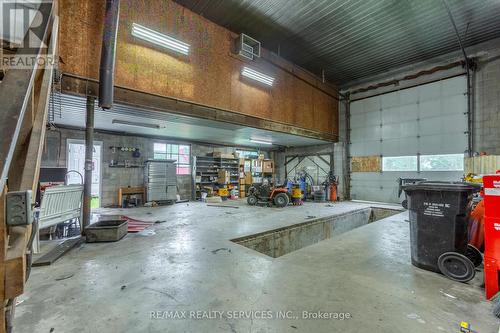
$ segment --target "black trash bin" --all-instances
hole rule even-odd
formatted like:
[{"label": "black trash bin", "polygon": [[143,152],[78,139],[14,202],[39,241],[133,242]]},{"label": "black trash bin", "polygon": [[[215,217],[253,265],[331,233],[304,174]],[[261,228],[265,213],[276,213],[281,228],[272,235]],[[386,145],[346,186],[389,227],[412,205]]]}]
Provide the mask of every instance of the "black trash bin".
[{"label": "black trash bin", "polygon": [[475,267],[473,263],[467,256],[468,232],[467,226],[472,194],[480,190],[481,185],[461,182],[447,182],[426,181],[405,186],[404,189],[408,197],[408,205],[410,220],[411,261],[414,266],[435,272],[439,272],[456,281],[467,282],[475,276]]}]

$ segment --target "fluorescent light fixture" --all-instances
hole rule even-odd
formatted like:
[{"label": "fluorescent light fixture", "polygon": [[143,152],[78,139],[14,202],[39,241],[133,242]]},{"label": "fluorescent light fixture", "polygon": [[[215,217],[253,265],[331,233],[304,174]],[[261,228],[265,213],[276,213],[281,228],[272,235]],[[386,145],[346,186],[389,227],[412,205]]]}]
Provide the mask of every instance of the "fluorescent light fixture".
[{"label": "fluorescent light fixture", "polygon": [[156,129],[158,129],[165,128],[157,124],[146,123],[134,122],[124,120],[114,119],[112,120],[112,124],[119,124],[133,126],[149,128]]},{"label": "fluorescent light fixture", "polygon": [[189,54],[190,45],[167,35],[158,32],[135,23],[133,23],[132,30],[132,34],[133,36],[157,45],[177,52],[185,55]]},{"label": "fluorescent light fixture", "polygon": [[260,140],[254,139],[250,139],[251,142],[261,144],[270,145],[274,144],[272,142]]},{"label": "fluorescent light fixture", "polygon": [[260,82],[269,86],[272,86],[274,82],[274,77],[269,76],[260,72],[245,66],[244,66],[242,70],[241,75],[250,79]]}]

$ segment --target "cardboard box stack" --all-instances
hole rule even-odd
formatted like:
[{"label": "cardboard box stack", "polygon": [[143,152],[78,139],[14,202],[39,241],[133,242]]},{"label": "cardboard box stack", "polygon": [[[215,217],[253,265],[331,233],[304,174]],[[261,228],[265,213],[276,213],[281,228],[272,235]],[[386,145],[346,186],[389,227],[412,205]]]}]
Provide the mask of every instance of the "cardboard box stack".
[{"label": "cardboard box stack", "polygon": [[263,164],[262,171],[265,173],[273,173],[274,171],[274,162],[271,160],[265,160],[264,162],[263,160]]},{"label": "cardboard box stack", "polygon": [[230,182],[230,172],[226,170],[219,170],[218,175],[218,181],[216,181],[220,184],[229,184]]},{"label": "cardboard box stack", "polygon": [[252,185],[253,181],[252,177],[252,173],[250,172],[245,172],[245,184],[248,185]]},{"label": "cardboard box stack", "polygon": [[241,198],[245,198],[246,196],[246,189],[245,178],[240,178],[239,181],[239,197]]}]

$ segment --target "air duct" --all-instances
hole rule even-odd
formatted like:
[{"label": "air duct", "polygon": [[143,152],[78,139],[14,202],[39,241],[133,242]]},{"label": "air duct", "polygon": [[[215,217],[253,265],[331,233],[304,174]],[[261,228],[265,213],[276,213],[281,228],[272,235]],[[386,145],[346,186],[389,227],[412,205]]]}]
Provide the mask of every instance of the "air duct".
[{"label": "air duct", "polygon": [[109,109],[113,106],[114,71],[115,63],[116,43],[119,19],[120,0],[106,0],[106,10],[101,54],[100,71],[99,100],[99,106],[105,109]]}]

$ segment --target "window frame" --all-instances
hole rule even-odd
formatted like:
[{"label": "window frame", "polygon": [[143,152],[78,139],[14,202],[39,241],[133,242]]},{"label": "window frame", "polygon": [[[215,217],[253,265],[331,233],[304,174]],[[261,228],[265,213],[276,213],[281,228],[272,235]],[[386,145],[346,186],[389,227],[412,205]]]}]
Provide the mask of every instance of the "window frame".
[{"label": "window frame", "polygon": [[[419,155],[419,172],[462,172],[465,170],[464,155],[463,153],[461,154],[435,154],[423,155]],[[460,156],[461,158],[461,169],[424,169],[423,166],[424,165],[426,161],[421,160],[427,158],[448,157],[458,157]]]},{"label": "window frame", "polygon": [[[465,170],[464,153],[456,153],[454,154],[428,154],[424,155],[420,154],[416,155],[389,156],[382,156],[381,163],[381,168],[382,172],[415,172],[419,173],[426,172],[462,172]],[[447,157],[460,157],[461,163],[461,168],[451,169],[453,168],[445,169],[431,169],[423,167],[427,162],[422,160],[426,158]],[[416,159],[416,169],[403,169],[399,170],[391,169],[388,170],[384,168],[384,161],[387,161],[387,159],[400,159],[407,157],[411,157]]]},{"label": "window frame", "polygon": [[[157,160],[161,160],[172,159],[176,161],[176,175],[191,175],[192,171],[191,148],[190,144],[167,143],[159,142],[153,142],[153,159]],[[186,157],[188,162],[179,163],[181,156]],[[181,148],[187,149],[187,152],[181,153]]]},{"label": "window frame", "polygon": [[[381,162],[382,164],[381,168],[382,172],[418,172],[419,168],[419,160],[417,155],[405,155],[401,156],[382,156]],[[404,158],[410,158],[415,159],[415,169],[405,169],[397,170],[393,169],[387,170],[384,167],[385,165],[384,161],[386,161],[389,159],[402,159]]]}]

